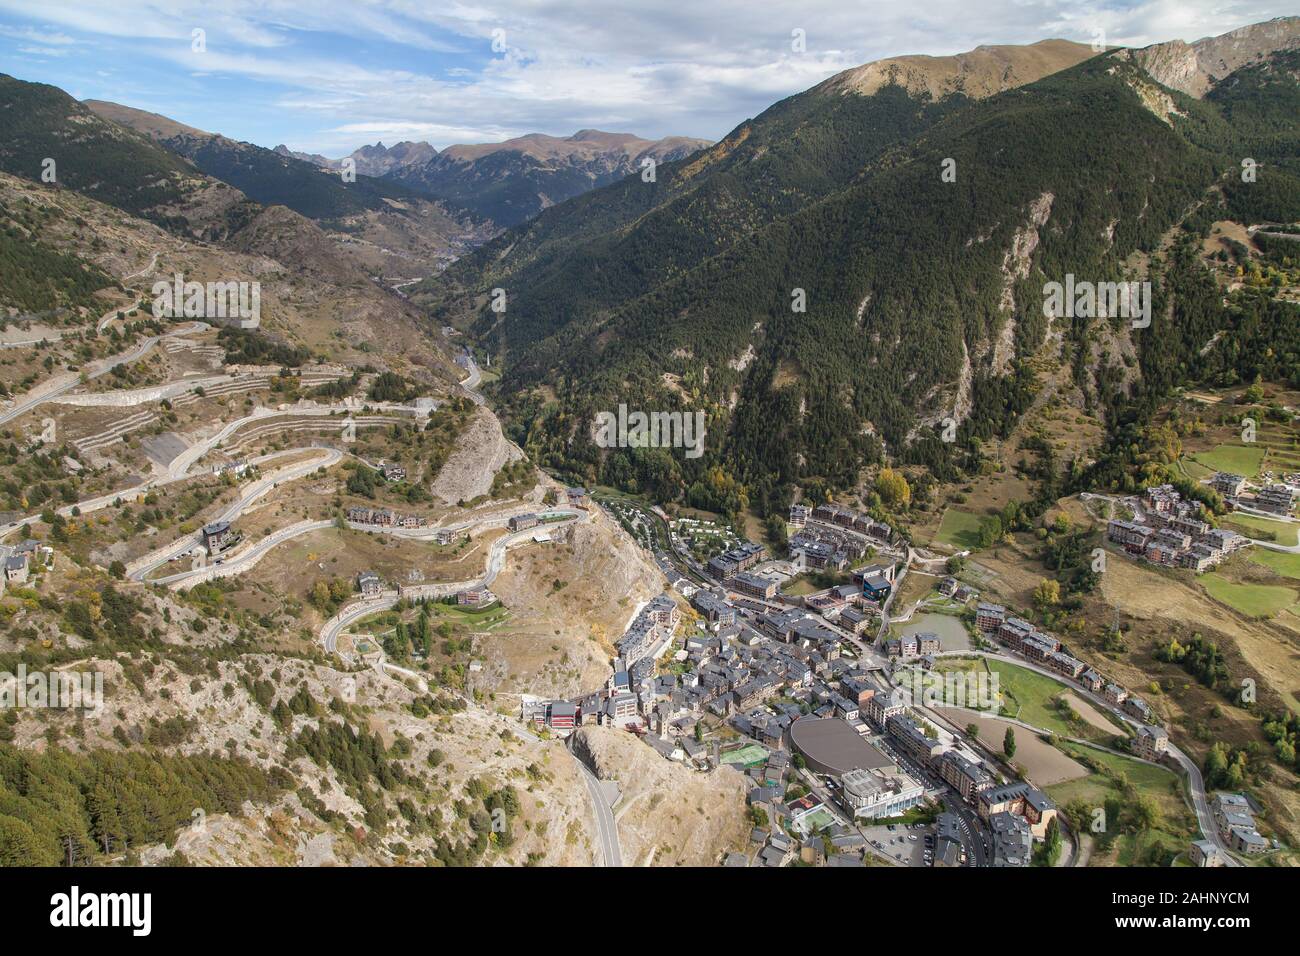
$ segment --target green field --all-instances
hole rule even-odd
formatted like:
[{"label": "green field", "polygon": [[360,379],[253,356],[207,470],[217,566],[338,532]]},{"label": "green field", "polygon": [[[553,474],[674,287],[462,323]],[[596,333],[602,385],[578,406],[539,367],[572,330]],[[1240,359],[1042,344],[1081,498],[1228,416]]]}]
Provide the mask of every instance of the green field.
[{"label": "green field", "polygon": [[[997,675],[999,692],[1003,699],[1002,709],[1004,715],[1023,721],[1033,726],[1064,736],[1101,739],[1108,736],[1084,720],[1072,721],[1053,703],[1053,699],[1073,688],[1057,680],[1010,663],[991,660],[950,659],[938,662],[937,670],[970,670],[987,666],[990,673]],[[1116,724],[1114,734],[1124,733]],[[1098,708],[1105,715],[1109,716],[1105,710]]]},{"label": "green field", "polygon": [[1274,551],[1259,547],[1251,548],[1250,560],[1258,564],[1268,567],[1280,576],[1296,579],[1300,579],[1300,554]]},{"label": "green field", "polygon": [[1148,796],[1155,802],[1160,814],[1157,827],[1139,832],[1119,834],[1115,839],[1115,864],[1123,866],[1142,865],[1150,860],[1149,854],[1173,855],[1186,849],[1187,842],[1196,835],[1195,819],[1183,796],[1180,778],[1171,771],[1119,755],[1068,742],[1058,742],[1058,748],[1093,771],[1088,775],[1046,787],[1046,791],[1060,808],[1073,801],[1080,801],[1089,807],[1102,807],[1108,798],[1117,798],[1126,803],[1136,795]]},{"label": "green field", "polygon": [[1256,477],[1259,473],[1261,463],[1267,450],[1262,444],[1254,443],[1250,445],[1228,444],[1221,444],[1209,451],[1197,453],[1193,456],[1194,460],[1208,468],[1238,474],[1250,478]]},{"label": "green field", "polygon": [[1249,536],[1254,532],[1257,537],[1259,532],[1272,533],[1274,542],[1289,546],[1297,544],[1297,534],[1298,524],[1273,520],[1240,513],[1234,513],[1224,519],[1223,525],[1227,528]]},{"label": "green field", "polygon": [[960,549],[974,549],[978,547],[980,526],[983,519],[978,515],[950,508],[945,511],[935,541]]},{"label": "green field", "polygon": [[1201,580],[1210,596],[1249,616],[1269,619],[1297,602],[1297,593],[1290,588],[1270,585],[1238,584],[1228,581],[1212,573]]}]

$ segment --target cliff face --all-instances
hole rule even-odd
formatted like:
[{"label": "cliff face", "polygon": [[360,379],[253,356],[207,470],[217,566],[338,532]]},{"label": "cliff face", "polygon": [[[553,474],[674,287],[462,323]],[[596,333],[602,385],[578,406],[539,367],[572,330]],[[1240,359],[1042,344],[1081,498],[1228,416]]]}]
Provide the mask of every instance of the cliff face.
[{"label": "cliff face", "polygon": [[624,865],[715,866],[724,854],[742,847],[750,826],[746,812],[744,776],[727,766],[710,773],[695,772],[661,757],[652,748],[624,731],[601,727],[583,727],[574,734],[574,751],[600,779],[617,781],[622,795],[615,811]]},{"label": "cliff face", "polygon": [[1179,90],[1197,98],[1203,97],[1216,82],[1239,68],[1258,62],[1271,53],[1300,46],[1300,17],[1286,17],[1244,27],[1216,37],[1205,38],[1189,44],[1179,40],[1154,45],[1128,53],[1150,76],[1166,87]]}]

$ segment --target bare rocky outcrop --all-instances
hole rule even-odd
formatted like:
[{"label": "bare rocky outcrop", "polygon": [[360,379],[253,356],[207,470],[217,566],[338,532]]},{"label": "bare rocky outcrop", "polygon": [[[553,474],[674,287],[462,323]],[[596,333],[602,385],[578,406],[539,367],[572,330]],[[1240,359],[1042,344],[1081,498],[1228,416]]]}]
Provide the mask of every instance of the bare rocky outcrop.
[{"label": "bare rocky outcrop", "polygon": [[583,727],[574,734],[573,751],[601,780],[616,781],[622,796],[615,808],[623,859],[626,865],[715,865],[725,853],[742,847],[749,829],[745,799],[746,787],[743,775],[726,766],[708,773],[694,771],[660,756],[655,750],[625,731],[602,727]]},{"label": "bare rocky outcrop", "polygon": [[506,464],[523,457],[519,449],[505,438],[498,420],[487,408],[479,406],[456,443],[456,447],[430,486],[433,494],[450,504],[470,500],[490,492],[494,476]]},{"label": "bare rocky outcrop", "polygon": [[1052,192],[1043,192],[1029,207],[1028,222],[1014,234],[1001,266],[1003,282],[999,308],[1006,317],[994,346],[992,365],[996,374],[1006,374],[1015,353],[1014,347],[1016,326],[1014,315],[1016,306],[1014,291],[1015,283],[1027,278],[1031,268],[1032,256],[1039,243],[1041,230],[1050,217],[1055,197]]},{"label": "bare rocky outcrop", "polygon": [[1176,40],[1121,53],[1142,67],[1160,84],[1198,98],[1203,97],[1215,83],[1240,68],[1258,62],[1273,52],[1300,47],[1300,17],[1291,16],[1246,26],[1219,36],[1203,38],[1192,43]]}]

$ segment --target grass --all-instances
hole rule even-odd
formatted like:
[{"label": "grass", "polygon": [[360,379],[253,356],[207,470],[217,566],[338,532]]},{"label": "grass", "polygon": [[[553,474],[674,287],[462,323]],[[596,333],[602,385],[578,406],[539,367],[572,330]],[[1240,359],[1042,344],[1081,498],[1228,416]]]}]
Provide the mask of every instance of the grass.
[{"label": "grass", "polygon": [[1250,617],[1270,618],[1297,602],[1297,593],[1290,588],[1272,585],[1239,584],[1228,581],[1214,574],[1204,576],[1202,582],[1211,596]]},{"label": "grass", "polygon": [[[1060,750],[1093,770],[1088,775],[1046,787],[1046,792],[1060,807],[1077,800],[1090,807],[1102,807],[1111,796],[1127,802],[1125,789],[1150,797],[1160,810],[1159,825],[1153,829],[1117,835],[1113,845],[1114,864],[1123,866],[1146,865],[1153,850],[1165,857],[1183,850],[1195,832],[1194,818],[1183,796],[1180,778],[1169,770],[1115,754],[1064,741],[1057,744]],[[1105,863],[1095,851],[1093,858],[1096,865]]]},{"label": "grass", "polygon": [[979,515],[950,508],[945,511],[935,541],[960,549],[974,550],[978,547],[980,526],[983,519]]},{"label": "grass", "polygon": [[1250,445],[1230,444],[1221,444],[1209,451],[1196,453],[1193,457],[1200,464],[1217,471],[1223,471],[1237,474],[1252,478],[1258,476],[1261,464],[1267,449],[1261,444],[1255,443]]},{"label": "grass", "polygon": [[807,577],[803,575],[800,575],[787,582],[781,589],[781,593],[790,596],[803,596],[815,593],[821,589]]},{"label": "grass", "polygon": [[[1081,737],[1086,739],[1111,737],[1082,719],[1072,723],[1055,705],[1052,700],[1067,691],[1076,690],[1069,685],[1014,664],[982,658],[978,660],[962,659],[940,661],[938,670],[967,670],[987,666],[989,672],[997,675],[999,692],[1003,701],[1002,707],[1003,715],[1023,721],[1035,727],[1064,736]],[[1117,725],[1114,734],[1123,733]]]},{"label": "grass", "polygon": [[[1297,530],[1300,525],[1259,517],[1238,512],[1225,519],[1223,523],[1228,529],[1250,536],[1252,531],[1273,535],[1271,539],[1280,544],[1289,546],[1297,544]],[[1262,537],[1257,533],[1254,537]]]},{"label": "grass", "polygon": [[1250,560],[1271,569],[1278,575],[1294,579],[1300,579],[1300,554],[1281,552],[1256,547],[1251,549]]}]

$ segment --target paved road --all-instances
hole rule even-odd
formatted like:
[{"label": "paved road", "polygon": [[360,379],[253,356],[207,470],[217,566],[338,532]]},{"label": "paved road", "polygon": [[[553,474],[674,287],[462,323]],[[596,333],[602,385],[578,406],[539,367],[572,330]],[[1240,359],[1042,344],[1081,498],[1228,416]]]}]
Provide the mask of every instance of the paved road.
[{"label": "paved road", "polygon": [[[592,803],[602,850],[603,865],[622,867],[621,849],[616,822],[611,809],[600,790],[597,779],[586,766],[571,750],[566,743],[564,750],[580,768]],[[518,736],[535,743],[541,743],[542,739],[528,731],[515,722],[506,718],[501,718],[506,729]]]},{"label": "paved road", "polygon": [[468,355],[468,376],[459,384],[466,391],[473,402],[478,405],[485,405],[485,397],[477,390],[482,378],[482,374],[473,357]]},{"label": "paved road", "polygon": [[[126,502],[137,500],[152,491],[189,478],[188,472],[179,475],[160,478],[152,478],[135,486],[104,494],[56,509],[57,513],[65,517],[72,517],[74,508],[81,514],[91,513],[112,505],[119,501]],[[292,448],[269,453],[248,460],[248,464],[258,466],[277,459],[301,453],[311,449],[303,448]],[[35,513],[0,526],[0,540],[22,526],[39,520],[41,513]]]},{"label": "paved road", "polygon": [[81,374],[92,380],[108,373],[117,366],[134,362],[146,355],[160,341],[165,338],[195,333],[210,328],[206,323],[197,321],[160,335],[148,337],[129,350],[86,367],[81,373],[70,372],[56,376],[22,396],[8,409],[0,413],[0,424],[4,424],[47,402],[72,390],[79,386]]},{"label": "paved road", "polygon": [[[1188,789],[1203,838],[1210,841],[1220,848],[1229,866],[1240,866],[1240,862],[1234,857],[1220,833],[1210,809],[1201,771],[1198,765],[1170,740],[1167,753],[1184,769],[1188,779]],[[1024,658],[984,651],[955,651],[944,652],[939,656],[981,656],[1006,661],[1060,681],[1061,675]],[[1069,688],[1095,705],[1103,708],[1128,725],[1140,729],[1146,725],[1135,719],[1101,696],[1078,684],[1068,683]]]},{"label": "paved road", "polygon": [[[222,521],[233,522],[251,505],[282,483],[295,480],[315,472],[319,468],[331,467],[341,461],[344,453],[332,448],[313,449],[318,453],[309,459],[280,469],[260,478],[243,488],[239,496],[219,514],[212,518],[212,522]],[[192,549],[198,542],[198,536],[189,535],[133,563],[128,575],[131,580],[143,581],[157,568]],[[197,577],[201,572],[191,573]]]},{"label": "paved road", "polygon": [[137,295],[135,301],[130,305],[116,308],[106,313],[98,320],[96,328],[97,333],[102,333],[116,318],[119,313],[125,316],[138,307],[143,299],[143,295]]},{"label": "paved road", "polygon": [[152,272],[156,265],[159,257],[159,253],[155,251],[148,265],[143,269],[137,272],[127,275],[122,278],[123,282],[130,279],[146,275]]},{"label": "paved road", "polygon": [[598,835],[605,866],[622,867],[621,849],[616,822],[612,810],[603,794],[598,780],[585,763],[570,751],[572,757],[582,773],[594,809]]},{"label": "paved road", "polygon": [[[490,587],[504,566],[507,551],[513,546],[530,540],[535,533],[546,529],[549,525],[541,525],[498,538],[490,546],[484,575],[479,579],[461,582],[440,582],[426,586],[428,590],[446,595],[474,587]],[[400,593],[395,590],[376,598],[359,600],[346,606],[323,626],[319,636],[327,653],[336,653],[338,637],[353,623],[367,615],[391,608],[400,600]],[[573,520],[564,524],[590,521],[593,513],[575,509],[551,509],[551,513],[569,515]],[[497,523],[500,519],[488,519],[481,523],[486,526]]]},{"label": "paved road", "polygon": [[[303,535],[332,527],[335,523],[331,520],[303,521],[275,531],[256,542],[252,547],[237,554],[219,559],[211,565],[154,579],[147,583],[177,588],[191,582],[196,583],[213,578],[231,576],[249,571],[273,548]],[[191,538],[187,543],[192,548],[197,541]],[[133,575],[132,580],[141,580]]]}]

